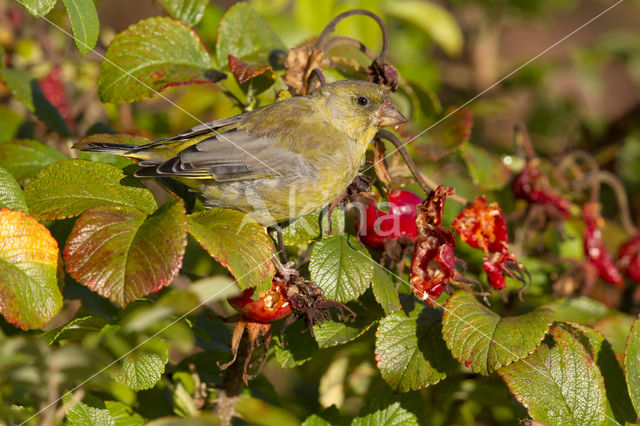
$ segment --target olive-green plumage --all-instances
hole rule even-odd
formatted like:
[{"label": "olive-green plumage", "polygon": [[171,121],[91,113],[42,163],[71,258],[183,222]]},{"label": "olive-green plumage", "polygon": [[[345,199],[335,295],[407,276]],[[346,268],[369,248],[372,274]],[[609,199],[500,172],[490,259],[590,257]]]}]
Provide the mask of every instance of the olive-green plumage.
[{"label": "olive-green plumage", "polygon": [[320,209],[339,196],[356,175],[364,159],[366,149],[380,126],[397,125],[406,120],[390,102],[384,89],[368,82],[347,80],[324,85],[307,96],[289,98],[247,113],[203,124],[170,138],[136,147],[105,143],[80,144],[79,149],[112,153],[139,160],[140,170],[135,174],[140,177],[169,177],[186,184],[200,195],[208,207],[234,208],[249,213],[263,225],[270,225],[297,217]]}]

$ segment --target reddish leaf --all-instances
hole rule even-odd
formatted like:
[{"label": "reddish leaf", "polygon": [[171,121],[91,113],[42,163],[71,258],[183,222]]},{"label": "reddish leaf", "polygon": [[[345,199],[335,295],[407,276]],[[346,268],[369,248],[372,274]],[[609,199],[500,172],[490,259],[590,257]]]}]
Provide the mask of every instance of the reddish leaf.
[{"label": "reddish leaf", "polygon": [[48,230],[33,218],[20,211],[13,211],[5,208],[0,211],[0,313],[10,322],[23,329],[31,329],[41,327],[54,317],[62,305],[62,297],[59,290],[57,277],[59,253],[57,243]]},{"label": "reddish leaf", "polygon": [[230,54],[228,58],[228,63],[230,70],[236,78],[240,84],[242,84],[253,78],[254,78],[266,73],[271,74],[272,78],[272,68],[268,65],[261,67],[253,66],[247,63],[242,61],[236,57]]},{"label": "reddish leaf", "polygon": [[97,207],[87,210],[78,218],[68,239],[64,251],[67,271],[75,280],[123,307],[137,298],[159,290],[171,282],[180,269],[186,245],[186,215],[183,203],[176,200],[165,204],[150,216],[131,208]]}]

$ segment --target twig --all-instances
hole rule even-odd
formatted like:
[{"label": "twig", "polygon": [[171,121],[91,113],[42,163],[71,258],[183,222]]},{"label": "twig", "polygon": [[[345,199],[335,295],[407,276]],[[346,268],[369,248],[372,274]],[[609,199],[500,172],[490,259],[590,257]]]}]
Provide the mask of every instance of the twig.
[{"label": "twig", "polygon": [[325,43],[324,50],[328,51],[336,46],[341,45],[345,45],[353,47],[357,49],[366,54],[369,58],[373,60],[379,56],[374,51],[358,40],[348,37],[339,36],[332,38]]},{"label": "twig", "polygon": [[378,57],[384,60],[388,49],[388,32],[383,20],[376,14],[367,10],[361,9],[354,9],[342,13],[338,15],[331,21],[327,25],[316,41],[315,47],[323,51],[328,50],[326,46],[330,42],[326,39],[334,32],[336,27],[341,21],[350,16],[359,15],[363,15],[368,16],[376,21],[380,28],[382,33],[382,48]]},{"label": "twig", "polygon": [[627,195],[623,185],[615,175],[607,171],[600,171],[598,175],[599,182],[606,184],[614,191],[620,211],[621,220],[624,230],[630,235],[635,235],[637,232],[637,228],[631,219],[630,208]]}]

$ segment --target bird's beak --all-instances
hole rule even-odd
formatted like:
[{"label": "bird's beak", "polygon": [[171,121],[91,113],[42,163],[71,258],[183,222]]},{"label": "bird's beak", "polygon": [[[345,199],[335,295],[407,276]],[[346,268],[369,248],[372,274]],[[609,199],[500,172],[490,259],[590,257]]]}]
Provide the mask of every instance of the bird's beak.
[{"label": "bird's beak", "polygon": [[376,111],[377,123],[377,127],[394,126],[407,122],[407,120],[391,102],[387,101]]}]

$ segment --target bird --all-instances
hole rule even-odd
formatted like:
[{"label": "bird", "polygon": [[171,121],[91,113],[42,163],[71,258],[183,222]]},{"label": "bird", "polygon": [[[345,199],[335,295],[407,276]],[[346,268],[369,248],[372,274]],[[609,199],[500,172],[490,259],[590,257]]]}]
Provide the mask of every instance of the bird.
[{"label": "bird", "polygon": [[264,226],[273,226],[322,209],[338,197],[353,180],[364,163],[366,150],[380,127],[396,126],[407,121],[390,99],[387,90],[371,82],[356,80],[341,80],[332,83],[324,84],[307,95],[287,98],[242,114],[201,124],[171,137],[141,145],[132,145],[101,142],[78,143],[74,147],[80,150],[115,154],[137,160],[139,168],[134,175],[141,178],[169,178],[185,184],[201,198],[206,208],[231,208],[247,213]]}]

